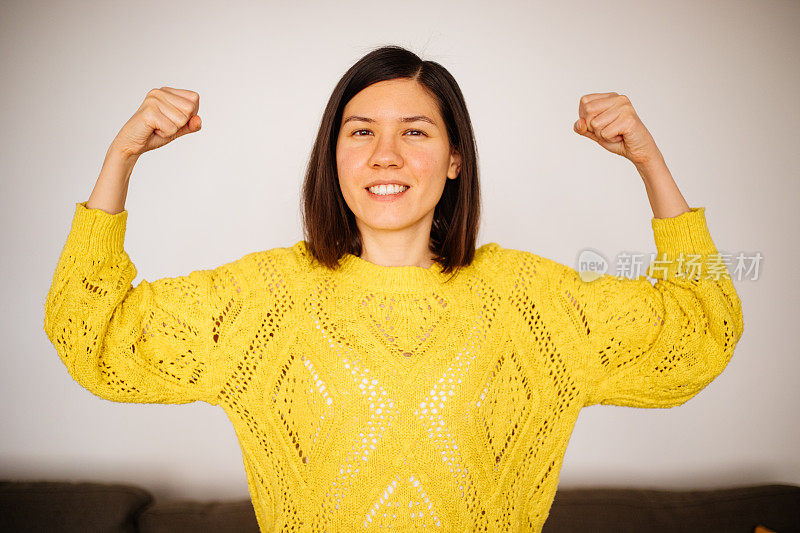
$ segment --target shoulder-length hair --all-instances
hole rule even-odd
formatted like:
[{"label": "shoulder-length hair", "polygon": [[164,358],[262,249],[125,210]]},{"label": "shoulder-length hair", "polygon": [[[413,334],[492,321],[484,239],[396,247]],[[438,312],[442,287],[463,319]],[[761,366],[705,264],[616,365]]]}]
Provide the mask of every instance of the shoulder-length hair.
[{"label": "shoulder-length hair", "polygon": [[371,84],[390,79],[405,78],[417,81],[435,100],[445,124],[450,146],[461,155],[460,173],[456,179],[447,179],[442,195],[434,210],[429,249],[435,254],[434,261],[442,267],[442,272],[450,273],[457,267],[469,265],[473,261],[481,208],[477,152],[472,126],[462,92],[452,75],[441,65],[432,61],[424,61],[414,53],[399,46],[384,46],[368,53],[347,70],[334,89],[326,106],[310,157],[302,189],[302,220],[304,237],[311,257],[328,268],[336,268],[344,252],[359,256],[363,250],[361,238],[354,215],[344,199],[339,184],[336,161],[336,145],[344,107],[356,94]]}]

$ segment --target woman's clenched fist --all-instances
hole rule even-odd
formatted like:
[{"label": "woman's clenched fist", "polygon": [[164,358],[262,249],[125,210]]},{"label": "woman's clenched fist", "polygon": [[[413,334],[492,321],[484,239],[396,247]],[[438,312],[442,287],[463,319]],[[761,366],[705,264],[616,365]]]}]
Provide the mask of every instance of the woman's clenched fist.
[{"label": "woman's clenched fist", "polygon": [[126,157],[137,157],[143,153],[164,146],[173,140],[186,134],[198,131],[201,127],[201,120],[198,114],[199,106],[199,94],[193,91],[168,87],[150,90],[139,108],[120,130],[113,142],[112,146],[123,153]]},{"label": "woman's clenched fist", "polygon": [[579,118],[573,125],[574,131],[595,141],[609,151],[626,158],[639,167],[660,158],[660,152],[652,136],[639,117],[627,96],[613,92],[609,93],[593,93],[584,95],[580,98],[578,110]]}]

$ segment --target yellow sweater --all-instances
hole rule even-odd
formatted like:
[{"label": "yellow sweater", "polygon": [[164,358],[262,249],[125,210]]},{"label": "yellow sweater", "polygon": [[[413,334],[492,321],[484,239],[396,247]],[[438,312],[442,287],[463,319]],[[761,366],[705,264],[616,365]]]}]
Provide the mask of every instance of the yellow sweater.
[{"label": "yellow sweater", "polygon": [[[72,378],[95,395],[116,402],[181,404],[199,400],[225,409],[240,442],[251,497],[261,531],[348,532],[389,527],[396,531],[541,531],[556,492],[562,460],[580,408],[596,404],[659,408],[682,405],[709,384],[726,366],[743,331],[742,307],[725,265],[718,261],[702,207],[672,218],[651,220],[656,246],[671,267],[661,272],[656,261],[637,280],[609,275],[585,283],[574,269],[532,253],[486,244],[477,249],[473,263],[448,282],[439,267],[381,267],[351,254],[343,257],[341,269],[329,270],[311,261],[305,242],[252,253],[219,267],[132,286],[137,270],[123,247],[128,211],[113,215],[80,202],[46,298],[44,328]],[[699,253],[703,266],[722,268],[720,277],[679,276],[679,253]]]}]

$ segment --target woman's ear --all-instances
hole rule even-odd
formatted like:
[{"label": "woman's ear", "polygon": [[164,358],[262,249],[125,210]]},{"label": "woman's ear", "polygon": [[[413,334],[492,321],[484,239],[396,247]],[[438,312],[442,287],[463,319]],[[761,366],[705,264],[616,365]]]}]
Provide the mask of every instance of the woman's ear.
[{"label": "woman's ear", "polygon": [[456,151],[452,149],[450,159],[450,165],[449,165],[447,177],[451,179],[457,178],[460,172],[461,164],[461,158],[460,154]]}]

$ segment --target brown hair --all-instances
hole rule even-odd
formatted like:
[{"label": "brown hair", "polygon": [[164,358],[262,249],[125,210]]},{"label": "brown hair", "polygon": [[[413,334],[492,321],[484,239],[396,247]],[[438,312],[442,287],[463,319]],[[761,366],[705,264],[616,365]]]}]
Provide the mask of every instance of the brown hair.
[{"label": "brown hair", "polygon": [[481,204],[476,144],[471,123],[462,92],[452,75],[441,65],[432,61],[424,61],[414,53],[399,46],[384,46],[368,53],[347,70],[335,87],[326,106],[310,157],[302,189],[302,220],[304,236],[311,256],[324,266],[334,269],[344,252],[360,256],[362,245],[354,214],[347,205],[340,188],[336,163],[336,145],[344,107],[356,94],[371,84],[390,79],[407,78],[418,82],[435,100],[445,124],[450,146],[461,155],[460,173],[456,179],[447,179],[442,195],[434,210],[429,250],[437,255],[434,259],[446,274],[458,267],[469,265],[473,260],[480,218]]}]

